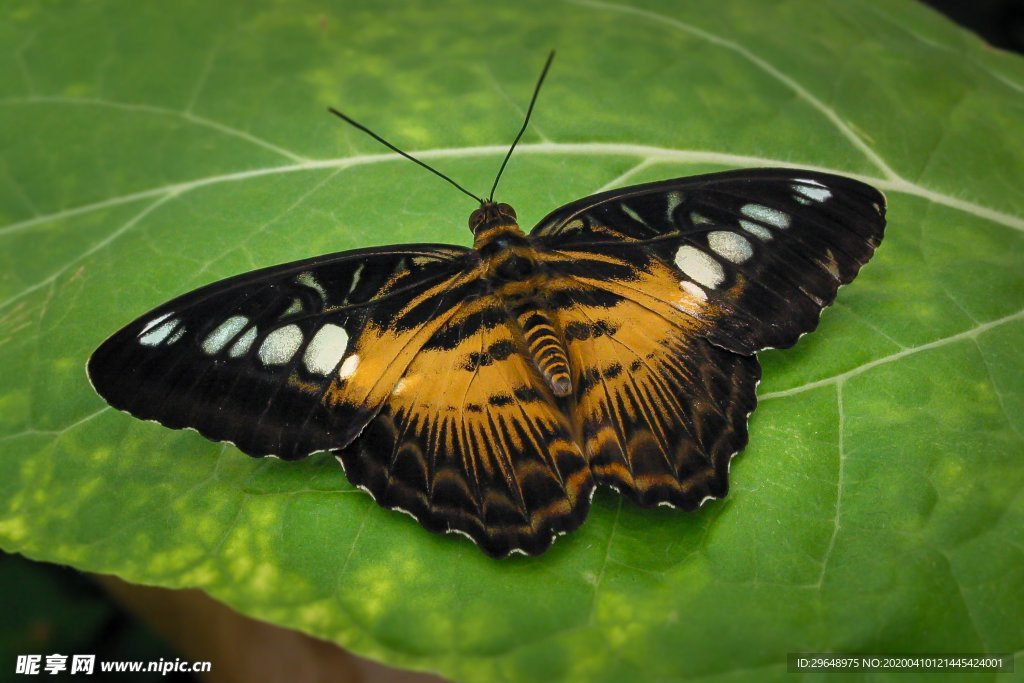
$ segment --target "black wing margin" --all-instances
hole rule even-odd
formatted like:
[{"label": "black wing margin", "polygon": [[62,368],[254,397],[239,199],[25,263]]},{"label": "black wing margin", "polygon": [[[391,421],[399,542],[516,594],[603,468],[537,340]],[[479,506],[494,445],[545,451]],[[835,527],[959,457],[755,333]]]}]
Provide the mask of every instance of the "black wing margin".
[{"label": "black wing margin", "polygon": [[851,281],[880,244],[885,226],[885,198],[879,191],[857,180],[816,171],[765,168],[723,172],[640,185],[596,194],[561,207],[544,218],[531,233],[531,239],[541,248],[572,254],[583,269],[589,256],[612,253],[641,267],[651,258],[675,269],[689,313],[706,319],[701,335],[725,349],[748,355],[766,347],[788,347],[817,326],[821,311],[834,301],[838,287]]},{"label": "black wing margin", "polygon": [[91,356],[86,370],[95,389],[113,407],[172,428],[193,428],[211,440],[229,441],[251,456],[274,455],[290,460],[349,443],[379,410],[375,383],[388,377],[372,378],[373,368],[394,366],[399,374],[415,352],[418,327],[465,296],[467,250],[445,245],[405,245],[338,253],[250,272],[202,287],[159,306],[108,338]]}]

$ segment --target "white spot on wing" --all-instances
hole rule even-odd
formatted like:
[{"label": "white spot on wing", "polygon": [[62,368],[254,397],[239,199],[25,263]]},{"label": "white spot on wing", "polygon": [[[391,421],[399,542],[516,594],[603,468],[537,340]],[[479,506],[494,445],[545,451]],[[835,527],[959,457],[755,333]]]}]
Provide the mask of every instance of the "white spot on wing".
[{"label": "white spot on wing", "polygon": [[360,360],[359,354],[353,354],[344,361],[339,369],[338,374],[339,379],[347,379],[354,375],[358,367]]},{"label": "white spot on wing", "polygon": [[727,260],[737,264],[743,263],[753,255],[753,250],[749,241],[739,234],[729,231],[711,231],[707,236],[709,245],[712,250]]},{"label": "white spot on wing", "polygon": [[257,336],[257,328],[254,326],[247,330],[244,334],[235,341],[230,348],[228,354],[233,358],[237,358],[246,354],[254,342]]},{"label": "white spot on wing", "polygon": [[244,316],[232,316],[224,321],[204,339],[201,346],[202,350],[209,355],[214,355],[221,351],[228,342],[238,334],[248,323],[248,319]]},{"label": "white spot on wing", "polygon": [[624,203],[620,203],[619,205],[623,212],[627,214],[631,218],[645,227],[649,227],[639,214]]},{"label": "white spot on wing", "polygon": [[295,324],[282,327],[273,331],[265,338],[258,351],[260,360],[266,365],[281,365],[289,362],[303,342],[302,330]]},{"label": "white spot on wing", "polygon": [[745,215],[772,226],[782,229],[788,228],[791,220],[787,214],[777,209],[757,204],[746,204],[739,210]]},{"label": "white spot on wing", "polygon": [[706,302],[708,299],[706,292],[698,285],[688,280],[681,280],[680,285],[681,289],[688,293],[697,299],[702,302]]},{"label": "white spot on wing", "polygon": [[318,282],[313,274],[309,272],[304,272],[295,277],[298,283],[314,290],[319,294],[322,300],[326,301],[327,295],[325,290],[322,285]]},{"label": "white spot on wing", "polygon": [[349,337],[345,329],[337,325],[331,324],[325,324],[315,334],[306,349],[304,356],[304,363],[309,372],[326,376],[337,366],[347,349]]},{"label": "white spot on wing", "polygon": [[721,284],[725,279],[724,271],[721,265],[716,259],[694,247],[685,244],[676,252],[675,263],[680,269],[693,280],[702,285],[713,288]]},{"label": "white spot on wing", "polygon": [[[162,343],[178,326],[181,320],[173,318],[151,329],[152,325],[168,316],[164,316],[145,328],[150,331],[143,333],[139,338],[139,343],[146,346],[156,346]],[[183,325],[167,343],[172,343],[180,338],[184,331]]]},{"label": "white spot on wing", "polygon": [[174,312],[168,312],[148,322],[140,332],[140,336],[144,334],[154,327],[154,326],[170,317]]},{"label": "white spot on wing", "polygon": [[[832,196],[832,192],[826,187],[817,181],[806,179],[797,179],[797,183],[791,185],[792,189],[799,195],[811,200],[818,202],[823,202]],[[800,201],[800,196],[795,198]]]},{"label": "white spot on wing", "polygon": [[770,230],[759,224],[745,220],[740,220],[739,222],[741,227],[746,231],[764,241],[772,240],[773,236]]},{"label": "white spot on wing", "polygon": [[[365,262],[361,262],[357,267],[353,275],[353,279],[346,296],[351,295],[357,286],[361,278],[361,274],[365,266]],[[417,261],[414,257],[414,263]],[[428,258],[427,262],[431,261]]]},{"label": "white spot on wing", "polygon": [[683,201],[683,195],[678,191],[673,191],[667,194],[667,200],[666,217],[670,224],[674,224],[673,216],[676,209]]}]

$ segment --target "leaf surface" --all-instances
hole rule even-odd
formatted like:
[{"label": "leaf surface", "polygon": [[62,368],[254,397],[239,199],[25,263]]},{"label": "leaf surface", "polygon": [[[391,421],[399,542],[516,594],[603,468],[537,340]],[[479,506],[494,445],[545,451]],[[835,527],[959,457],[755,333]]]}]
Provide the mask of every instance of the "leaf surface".
[{"label": "leaf surface", "polygon": [[[785,678],[787,651],[1020,651],[1024,644],[1024,386],[1020,351],[1024,334],[1024,65],[908,1],[672,3],[553,2],[409,4],[383,10],[299,2],[146,4],[107,0],[75,5],[11,5],[0,12],[0,372],[0,545],[6,550],[151,585],[198,587],[249,615],[331,639],[361,654],[465,681],[746,679]],[[250,460],[232,448],[135,420],[104,406],[85,380],[84,360],[107,335],[155,305],[196,286],[246,270],[345,248],[412,241],[468,243],[466,198],[325,114],[336,105],[479,192],[487,186],[518,125],[533,81],[550,47],[560,50],[531,127],[505,175],[499,198],[515,205],[525,226],[565,202],[606,187],[742,166],[797,165],[849,174],[875,184],[889,196],[889,229],[879,252],[812,333],[791,350],[767,352],[749,446],[733,463],[729,496],[694,513],[640,509],[609,492],[598,492],[589,520],[540,558],[493,561],[459,537],[436,537],[352,488],[327,454],[298,463]]]}]

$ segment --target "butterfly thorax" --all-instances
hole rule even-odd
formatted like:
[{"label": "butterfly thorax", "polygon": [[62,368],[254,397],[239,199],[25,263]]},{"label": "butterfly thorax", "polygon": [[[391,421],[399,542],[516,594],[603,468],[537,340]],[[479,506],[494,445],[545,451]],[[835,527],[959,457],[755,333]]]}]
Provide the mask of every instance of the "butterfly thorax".
[{"label": "butterfly thorax", "polygon": [[528,353],[536,369],[554,395],[560,397],[568,396],[572,389],[565,338],[548,308],[544,296],[546,275],[539,266],[535,248],[516,223],[513,210],[508,206],[508,213],[490,216],[491,220],[479,223],[474,233],[474,247],[483,261],[485,277],[490,283],[494,293],[502,302],[510,317],[515,320],[519,336],[518,341]]}]

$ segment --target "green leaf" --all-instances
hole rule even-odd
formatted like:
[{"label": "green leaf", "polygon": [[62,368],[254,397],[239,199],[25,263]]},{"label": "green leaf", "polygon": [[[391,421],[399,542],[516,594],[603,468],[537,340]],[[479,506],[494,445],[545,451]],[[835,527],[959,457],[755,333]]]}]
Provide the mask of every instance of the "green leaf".
[{"label": "green leaf", "polygon": [[[199,587],[245,613],[333,640],[358,653],[465,681],[734,679],[786,677],[785,653],[796,651],[1020,651],[1024,645],[1024,387],[1020,351],[1024,333],[1024,62],[990,48],[918,5],[890,0],[615,4],[602,2],[412,3],[373,9],[294,2],[141,3],[111,0],[86,3],[8,4],[0,13],[0,373],[0,547],[149,585]],[[510,164],[499,197],[515,205],[526,226],[557,205],[607,186],[751,165],[800,165],[854,175],[888,192],[888,233],[875,258],[795,350],[762,353],[764,380],[747,450],[733,463],[731,493],[694,514],[638,507],[601,491],[587,522],[538,559],[491,560],[462,538],[434,536],[350,486],[327,454],[296,463],[251,460],[229,447],[136,420],[103,406],[82,370],[89,354],[111,331],[175,294],[244,270],[351,247],[414,241],[468,243],[466,198],[326,114],[325,106],[338,105],[479,192],[486,187],[517,127],[536,74],[551,46],[560,49],[530,131]]]}]

